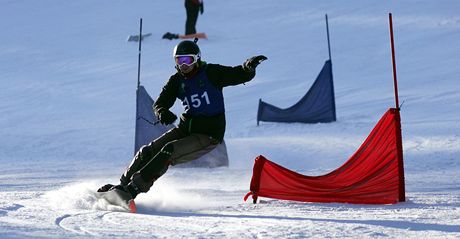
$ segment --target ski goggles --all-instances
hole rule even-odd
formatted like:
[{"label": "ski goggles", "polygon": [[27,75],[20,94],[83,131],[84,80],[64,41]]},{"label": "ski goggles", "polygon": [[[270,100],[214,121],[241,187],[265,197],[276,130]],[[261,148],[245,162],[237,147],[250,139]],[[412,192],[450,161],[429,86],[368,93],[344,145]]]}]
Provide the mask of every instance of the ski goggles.
[{"label": "ski goggles", "polygon": [[176,65],[180,66],[184,64],[188,66],[189,66],[197,62],[198,60],[198,55],[190,54],[188,55],[177,55],[173,58],[175,58]]}]

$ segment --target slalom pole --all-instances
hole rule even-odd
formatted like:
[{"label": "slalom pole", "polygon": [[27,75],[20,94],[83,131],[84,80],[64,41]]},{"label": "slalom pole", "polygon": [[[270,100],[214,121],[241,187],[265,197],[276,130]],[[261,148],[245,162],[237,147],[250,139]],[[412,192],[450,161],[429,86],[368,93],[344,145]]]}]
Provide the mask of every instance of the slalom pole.
[{"label": "slalom pole", "polygon": [[329,60],[331,60],[331,54],[330,39],[329,32],[328,17],[326,13],[325,17],[326,21],[327,35],[328,46]]},{"label": "slalom pole", "polygon": [[[138,71],[137,86],[137,90],[139,90],[140,84],[140,73],[141,55],[141,51],[142,33],[142,18],[140,18],[140,23],[139,40],[138,57]],[[152,125],[156,125],[161,121],[152,122],[148,120],[143,117],[139,117],[148,123]],[[137,110],[137,106],[136,105],[136,110]],[[137,114],[137,112],[136,111],[136,116]]]},{"label": "slalom pole", "polygon": [[395,54],[394,37],[393,30],[392,17],[392,13],[389,13],[389,19],[390,37],[391,47],[392,59],[393,75],[394,83],[394,87],[395,99],[396,109],[398,110],[400,109],[399,104],[398,89],[397,82],[396,65]]},{"label": "slalom pole", "polygon": [[137,137],[136,136],[138,132],[137,131],[137,123],[139,112],[138,113],[139,96],[140,78],[140,71],[141,55],[141,51],[142,33],[142,18],[140,18],[140,26],[139,39],[138,58],[138,68],[137,81],[136,100],[136,112],[135,131],[135,137],[134,154],[136,154]]},{"label": "slalom pole", "polygon": [[141,56],[141,50],[142,34],[142,18],[140,18],[140,24],[139,41],[138,58],[138,70],[137,85],[137,89],[139,89],[140,83],[140,72]]},{"label": "slalom pole", "polygon": [[403,156],[401,124],[401,120],[399,112],[400,110],[398,92],[397,80],[396,67],[395,52],[394,39],[392,19],[392,13],[389,13],[389,22],[391,46],[393,71],[394,85],[395,100],[396,108],[396,118],[397,116],[396,123],[396,140],[398,159],[399,184],[399,197],[398,199],[400,203],[406,201],[405,192],[405,184],[404,167]]},{"label": "slalom pole", "polygon": [[334,112],[333,121],[335,121],[337,120],[336,113],[335,99],[334,88],[333,80],[332,67],[331,50],[330,41],[329,27],[328,20],[328,16],[329,15],[325,14],[326,24],[327,35],[328,49],[329,59],[331,66],[331,93],[333,97],[333,103],[332,101]]}]

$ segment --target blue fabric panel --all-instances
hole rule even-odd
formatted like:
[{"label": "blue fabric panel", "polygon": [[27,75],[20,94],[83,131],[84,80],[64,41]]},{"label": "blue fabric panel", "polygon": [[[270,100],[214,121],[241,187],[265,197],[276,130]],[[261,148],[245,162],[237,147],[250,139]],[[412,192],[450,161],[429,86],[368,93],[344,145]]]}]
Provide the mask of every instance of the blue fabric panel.
[{"label": "blue fabric panel", "polygon": [[150,96],[144,87],[140,85],[137,91],[136,107],[136,117],[135,140],[135,153],[144,145],[150,143],[152,140],[157,138],[167,131],[173,127],[173,125],[165,126],[160,123],[155,124],[158,120],[154,113],[152,108],[154,101]]},{"label": "blue fabric panel", "polygon": [[280,122],[295,122],[308,123],[331,122],[336,121],[336,114],[334,92],[333,84],[332,67],[331,61],[327,60],[318,76],[313,84],[306,94],[295,104],[289,108],[283,109],[277,107],[261,100],[259,101],[259,105],[257,119],[257,124],[259,121]]}]

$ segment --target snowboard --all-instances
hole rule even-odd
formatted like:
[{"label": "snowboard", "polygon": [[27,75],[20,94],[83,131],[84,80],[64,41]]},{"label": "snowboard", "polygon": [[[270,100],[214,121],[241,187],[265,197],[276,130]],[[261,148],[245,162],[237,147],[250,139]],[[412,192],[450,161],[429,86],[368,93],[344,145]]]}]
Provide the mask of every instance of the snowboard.
[{"label": "snowboard", "polygon": [[139,42],[139,39],[144,40],[144,38],[148,37],[152,35],[152,33],[148,33],[146,34],[142,34],[142,35],[140,38],[139,35],[132,35],[128,36],[128,37],[127,41],[129,42],[130,41]]},{"label": "snowboard", "polygon": [[131,213],[135,213],[137,212],[137,208],[134,199],[127,195],[127,193],[121,190],[117,189],[113,189],[106,192],[97,192],[98,196],[102,199],[103,199],[108,203],[112,205],[121,207],[127,211]]},{"label": "snowboard", "polygon": [[207,35],[204,33],[194,33],[196,34],[180,35],[179,33],[179,38],[182,39],[191,39],[198,38],[207,39]]}]

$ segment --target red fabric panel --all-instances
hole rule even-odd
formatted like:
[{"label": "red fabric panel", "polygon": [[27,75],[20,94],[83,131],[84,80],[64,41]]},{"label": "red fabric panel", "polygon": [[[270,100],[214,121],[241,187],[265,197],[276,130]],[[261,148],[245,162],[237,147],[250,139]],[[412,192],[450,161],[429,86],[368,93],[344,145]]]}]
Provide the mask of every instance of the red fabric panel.
[{"label": "red fabric panel", "polygon": [[402,143],[399,110],[391,108],[385,113],[361,146],[344,165],[329,173],[321,176],[306,176],[292,171],[274,163],[262,156],[256,157],[250,188],[251,192],[246,197],[252,194],[254,199],[261,197],[310,202],[335,202],[369,204],[392,204],[401,201],[405,201],[403,160],[402,155]]}]

